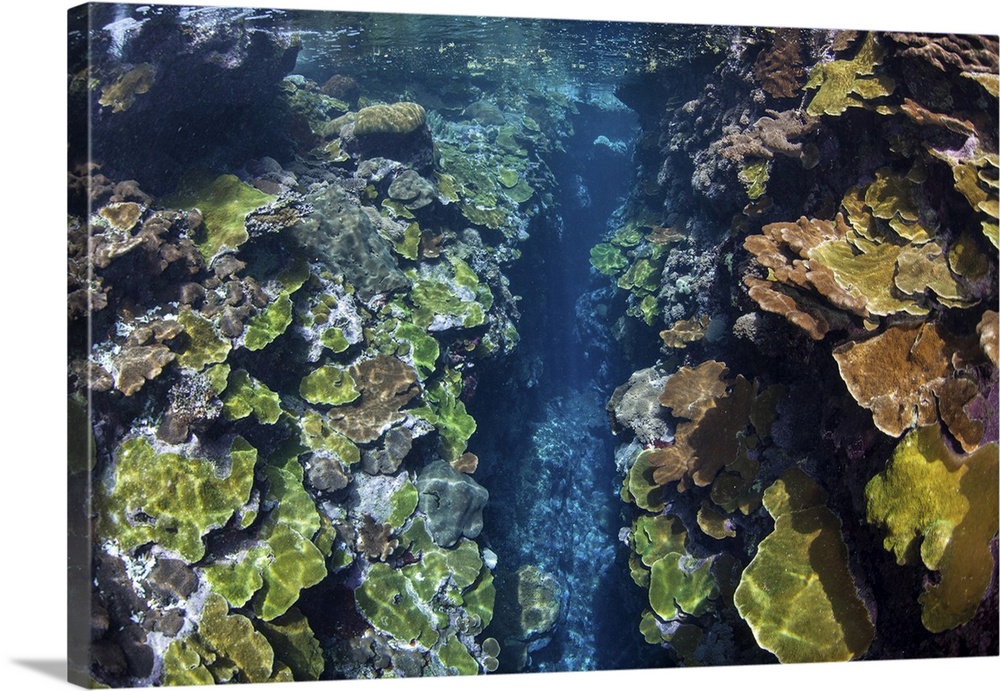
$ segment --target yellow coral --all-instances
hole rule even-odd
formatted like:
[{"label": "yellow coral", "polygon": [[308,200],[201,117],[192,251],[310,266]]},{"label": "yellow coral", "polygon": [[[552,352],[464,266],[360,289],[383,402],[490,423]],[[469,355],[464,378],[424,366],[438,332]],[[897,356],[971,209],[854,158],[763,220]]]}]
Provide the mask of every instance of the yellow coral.
[{"label": "yellow coral", "polygon": [[806,112],[810,115],[840,115],[849,107],[864,107],[867,101],[891,94],[895,88],[895,82],[887,75],[875,75],[875,67],[881,63],[884,52],[876,40],[874,34],[869,33],[854,59],[850,60],[841,60],[820,64],[813,67],[808,81],[803,89],[819,89],[807,107]]},{"label": "yellow coral", "polygon": [[926,567],[940,572],[940,581],[927,587],[919,598],[924,626],[932,632],[940,632],[966,623],[975,613],[989,585],[994,564],[989,545],[998,528],[998,450],[995,442],[966,457],[958,457],[947,448],[939,426],[933,425],[910,432],[898,445],[886,468],[869,482],[865,489],[869,521],[886,529],[884,547],[895,555],[899,564],[910,563],[918,555]]},{"label": "yellow coral", "polygon": [[841,521],[825,504],[826,492],[799,468],[791,468],[766,490],[764,497],[765,506],[775,520],[774,531],[759,544],[754,558],[744,571],[734,595],[737,610],[749,625],[759,645],[775,654],[781,662],[845,661],[865,654],[875,636],[869,612],[860,598],[848,564],[848,551],[841,532]]}]

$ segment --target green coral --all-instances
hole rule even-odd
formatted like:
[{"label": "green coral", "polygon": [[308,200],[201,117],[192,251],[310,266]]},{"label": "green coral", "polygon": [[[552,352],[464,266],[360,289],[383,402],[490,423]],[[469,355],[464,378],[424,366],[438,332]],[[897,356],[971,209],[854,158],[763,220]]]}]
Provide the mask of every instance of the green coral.
[{"label": "green coral", "polygon": [[454,633],[450,633],[438,650],[438,657],[447,674],[468,675],[476,675],[479,671],[479,664],[457,637]]},{"label": "green coral", "polygon": [[701,615],[707,611],[711,601],[718,596],[718,589],[710,570],[712,559],[694,559],[687,555],[671,552],[651,564],[650,571],[649,600],[652,609],[663,619],[669,621],[678,618],[681,612],[695,616]]},{"label": "green coral", "polygon": [[911,431],[900,441],[885,469],[871,480],[865,488],[868,521],[885,529],[884,547],[894,554],[900,564],[911,563],[918,557],[927,568],[940,572],[940,580],[926,588],[919,598],[924,626],[930,631],[939,632],[962,625],[973,617],[989,585],[994,563],[989,544],[998,529],[998,456],[996,443],[987,444],[970,456],[958,457],[947,448],[938,424]]},{"label": "green coral", "polygon": [[644,295],[640,301],[638,306],[640,314],[644,322],[648,325],[652,325],[658,315],[658,303],[656,297],[652,295]]},{"label": "green coral", "polygon": [[656,514],[664,509],[663,497],[663,487],[654,481],[653,476],[654,467],[649,461],[649,453],[640,452],[628,472],[623,484],[623,490],[626,494],[625,499],[634,503],[640,508]]},{"label": "green coral", "polygon": [[409,298],[414,307],[410,316],[413,323],[423,329],[438,331],[459,327],[468,328],[479,326],[485,322],[487,312],[493,305],[493,296],[488,286],[480,282],[475,272],[461,259],[452,259],[449,263],[451,270],[450,274],[444,266],[433,269],[424,269],[419,275],[415,270],[407,273],[414,282]]},{"label": "green coral", "polygon": [[268,487],[263,504],[272,507],[259,531],[260,542],[247,549],[217,560],[205,567],[204,573],[213,591],[222,596],[234,607],[242,607],[253,598],[253,607],[258,616],[267,621],[283,615],[297,600],[301,590],[316,584],[326,576],[325,555],[311,540],[321,532],[323,520],[303,484],[304,473],[297,454],[304,449],[296,443],[286,443],[270,458],[262,473]]},{"label": "green coral", "polygon": [[363,582],[355,591],[355,598],[361,612],[369,622],[379,630],[399,640],[406,642],[417,642],[427,650],[437,641],[437,634],[430,617],[419,604],[420,600],[412,591],[410,581],[402,572],[380,562],[371,564]]},{"label": "green coral", "polygon": [[230,376],[226,395],[223,401],[223,411],[227,420],[237,420],[247,418],[252,412],[261,424],[273,424],[278,420],[282,412],[279,396],[260,381],[253,378],[244,370],[239,370]]},{"label": "green coral", "polygon": [[637,246],[643,241],[643,233],[634,221],[618,229],[611,238],[611,243],[617,247],[628,248]]},{"label": "green coral", "polygon": [[617,284],[620,288],[634,292],[643,293],[656,292],[659,288],[659,283],[661,267],[649,259],[643,258],[638,260],[618,279]]},{"label": "green coral", "polygon": [[178,686],[211,685],[215,683],[215,679],[206,667],[202,663],[202,659],[196,649],[184,641],[175,639],[168,647],[163,660],[163,685],[168,686]]},{"label": "green coral", "polygon": [[516,204],[522,204],[530,200],[534,194],[534,190],[525,180],[519,180],[516,185],[506,191],[506,194],[510,200]]},{"label": "green coral", "polygon": [[248,234],[245,225],[246,216],[254,210],[275,200],[276,196],[266,194],[240,181],[236,176],[228,174],[216,177],[204,172],[192,172],[182,179],[174,196],[163,200],[164,206],[188,209],[198,208],[202,215],[203,237],[195,243],[207,262],[221,252],[230,249],[235,249],[248,240]]},{"label": "green coral", "polygon": [[355,381],[349,372],[333,365],[323,365],[312,372],[302,379],[299,389],[301,396],[310,403],[331,405],[336,406],[343,405],[359,398],[361,394],[355,385]]},{"label": "green coral", "polygon": [[229,607],[222,597],[212,594],[206,601],[198,627],[198,638],[214,654],[209,667],[217,682],[225,682],[233,680],[254,683],[269,681],[274,670],[274,653],[266,638],[254,629],[250,619],[238,614],[229,615]]},{"label": "green coral", "polygon": [[499,172],[498,177],[501,184],[506,188],[513,188],[518,182],[519,178],[518,171],[509,169],[503,168]]},{"label": "green coral", "polygon": [[412,515],[416,508],[419,500],[419,494],[415,485],[408,480],[390,497],[391,512],[386,522],[394,529],[400,528],[408,518]]},{"label": "green coral", "polygon": [[177,357],[178,364],[196,371],[200,371],[210,364],[221,363],[225,361],[232,347],[229,339],[217,334],[212,322],[189,308],[184,308],[179,312],[177,320],[183,327],[189,343]]},{"label": "green coral", "polygon": [[254,600],[254,610],[261,619],[269,621],[285,613],[298,600],[301,590],[319,583],[327,574],[324,556],[314,544],[285,523],[279,523],[268,539],[268,546],[271,551],[271,556],[262,573],[264,584]]},{"label": "green coral", "polygon": [[239,614],[230,614],[225,600],[217,594],[210,594],[205,601],[196,633],[184,639],[172,641],[164,657],[163,684],[168,686],[198,684],[252,683],[293,680],[293,673],[285,663],[277,659],[268,639],[254,627],[250,619]]},{"label": "green coral", "polygon": [[231,372],[231,366],[227,364],[218,364],[207,369],[203,373],[208,380],[213,391],[216,395],[220,395],[227,389],[229,376]]},{"label": "green coral", "polygon": [[464,608],[468,614],[479,619],[479,629],[485,629],[491,622],[493,618],[496,595],[496,589],[492,572],[487,568],[482,568],[478,580],[463,594]]},{"label": "green coral", "polygon": [[312,451],[324,451],[332,453],[347,465],[360,461],[360,449],[345,436],[333,428],[325,417],[314,411],[310,410],[305,412],[300,420],[302,442]]},{"label": "green coral", "polygon": [[780,662],[810,662],[848,660],[864,655],[874,638],[874,629],[869,612],[860,598],[848,565],[848,553],[838,516],[825,506],[826,492],[801,470],[792,467],[764,492],[764,505],[775,520],[774,531],[761,541],[754,558],[744,571],[734,595],[734,601],[740,616],[746,620],[760,646],[774,653]]},{"label": "green coral", "polygon": [[680,520],[674,516],[660,515],[653,516],[643,515],[637,519],[632,532],[633,549],[644,565],[649,567],[671,553],[686,554],[687,534]]},{"label": "green coral", "polygon": [[441,378],[427,386],[425,393],[427,405],[411,410],[413,414],[426,420],[436,428],[440,436],[440,450],[445,460],[452,461],[458,458],[467,449],[468,441],[477,428],[476,420],[467,412],[465,405],[458,397],[462,390],[462,378],[459,372],[449,368]]},{"label": "green coral", "polygon": [[203,573],[212,591],[221,596],[233,607],[243,607],[263,585],[263,579],[260,572],[262,563],[267,557],[267,549],[261,546],[256,546],[232,559],[219,560],[204,567]]},{"label": "green coral", "polygon": [[[492,618],[495,591],[489,570],[484,565],[475,542],[463,538],[454,548],[446,549],[434,544],[422,519],[416,519],[400,537],[400,543],[420,560],[396,570],[380,562],[371,564],[363,582],[354,593],[360,610],[372,625],[406,645],[414,642],[429,650],[434,648],[440,656],[442,646],[447,646],[451,619],[448,613],[460,608],[479,619],[479,627],[485,627]],[[456,650],[445,654],[446,659],[452,653],[461,658]]]},{"label": "green coral", "polygon": [[758,159],[745,164],[740,171],[738,177],[746,189],[749,200],[756,200],[765,194],[770,171],[770,161],[766,159]]},{"label": "green coral", "polygon": [[340,353],[345,351],[349,348],[350,344],[341,329],[337,327],[331,327],[324,331],[320,338],[320,343],[324,346],[330,349],[335,353]]},{"label": "green coral", "polygon": [[318,680],[324,669],[323,650],[307,620],[295,607],[270,622],[258,622],[257,626],[270,644],[276,656],[291,669],[296,681]]},{"label": "green coral", "polygon": [[321,524],[320,515],[304,486],[304,472],[296,454],[302,448],[295,444],[288,444],[275,455],[264,469],[264,476],[268,482],[267,503],[274,503],[275,507],[269,517],[270,524],[286,524],[306,539],[312,539],[320,528]]},{"label": "green coral", "polygon": [[149,441],[138,437],[124,441],[118,448],[114,473],[114,488],[103,502],[101,533],[117,540],[124,550],[153,542],[177,553],[188,562],[196,562],[205,555],[205,547],[202,538],[212,530],[224,526],[239,508],[249,501],[258,451],[238,436],[229,451],[229,471],[221,476],[213,460],[188,457],[177,453],[156,453]]},{"label": "green coral", "polygon": [[410,223],[404,232],[402,239],[394,243],[394,249],[400,256],[414,261],[418,259],[421,239],[421,231],[418,223]]},{"label": "green coral", "polygon": [[620,249],[609,243],[599,243],[590,249],[590,262],[593,267],[603,274],[608,275],[617,275],[623,269],[630,264]]},{"label": "green coral", "polygon": [[426,379],[435,372],[437,360],[440,354],[440,348],[438,342],[423,329],[414,324],[404,322],[400,324],[395,333],[397,339],[410,344],[410,353],[421,379]]},{"label": "green coral", "polygon": [[245,346],[248,350],[255,351],[261,350],[272,342],[285,331],[292,321],[292,303],[288,293],[282,293],[261,312],[248,319],[243,337]]}]

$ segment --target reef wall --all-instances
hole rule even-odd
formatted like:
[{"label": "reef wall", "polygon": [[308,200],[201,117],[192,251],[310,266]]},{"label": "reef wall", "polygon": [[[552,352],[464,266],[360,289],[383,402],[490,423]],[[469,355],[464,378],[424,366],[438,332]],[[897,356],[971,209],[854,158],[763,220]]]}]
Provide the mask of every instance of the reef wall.
[{"label": "reef wall", "polygon": [[631,507],[632,527],[626,533],[635,583],[648,590],[648,606],[638,625],[649,643],[669,647],[679,663],[782,662],[997,654],[997,125],[997,37],[748,28],[719,34],[714,71],[701,82],[667,69],[630,81],[617,93],[639,113],[644,128],[636,158],[639,173],[621,225],[591,250],[591,262],[627,301],[615,334],[627,354],[637,338],[661,339],[658,357],[632,358],[634,372],[607,403],[611,425],[622,441],[616,458],[623,477],[621,497]]},{"label": "reef wall", "polygon": [[[78,491],[73,606],[89,602],[72,635],[73,678],[81,683],[126,686],[461,674],[496,671],[500,654],[524,657],[525,637],[546,633],[538,621],[525,633],[516,619],[493,635],[485,633],[494,617],[497,557],[480,538],[488,490],[475,480],[478,460],[470,440],[478,425],[467,409],[482,363],[506,356],[518,344],[518,309],[504,273],[546,209],[544,199],[555,183],[545,162],[569,105],[537,92],[532,100],[498,97],[432,113],[384,83],[330,73],[322,83],[291,73],[300,45],[295,35],[256,27],[248,10],[193,12],[161,7],[143,22],[122,22],[109,6],[75,16],[90,40],[71,44],[70,111],[92,127],[71,133],[69,205],[69,401],[72,432],[84,451],[71,458],[70,485]],[[545,573],[519,577],[525,607],[556,607]]]}]

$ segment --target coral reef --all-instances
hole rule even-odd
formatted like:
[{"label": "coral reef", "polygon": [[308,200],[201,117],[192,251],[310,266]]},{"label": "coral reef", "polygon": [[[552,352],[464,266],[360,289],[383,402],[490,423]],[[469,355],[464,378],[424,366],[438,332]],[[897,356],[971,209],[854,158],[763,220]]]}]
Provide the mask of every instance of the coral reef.
[{"label": "coral reef", "polygon": [[[71,58],[67,302],[72,496],[93,492],[93,510],[70,527],[86,562],[74,565],[74,596],[89,604],[86,660],[70,662],[86,684],[112,687],[304,680],[997,654],[998,255],[997,46],[995,37],[732,27],[653,30],[586,24],[600,40],[576,40],[578,27],[470,18],[453,43],[430,41],[414,16],[351,15],[358,26],[320,50],[316,32],[284,30],[313,16],[221,7],[190,11],[92,5]],[[563,56],[531,40],[507,42],[508,57],[462,42],[486,28],[575,42]],[[627,196],[609,182],[632,165]],[[415,40],[374,45],[398,29]]]},{"label": "coral reef", "polygon": [[[591,264],[614,282],[619,315],[659,326],[660,334],[621,328],[631,341],[637,333],[660,349],[625,351],[634,374],[613,393],[608,407],[612,430],[620,437],[616,461],[633,520],[626,534],[632,551],[629,568],[651,605],[635,622],[646,642],[670,648],[679,663],[854,659],[995,650],[997,635],[982,619],[995,610],[995,560],[985,547],[995,536],[994,423],[996,286],[985,284],[996,275],[996,49],[994,37],[755,29],[722,47],[708,85],[692,86],[680,103],[669,94],[685,84],[666,68],[639,81],[648,97],[628,101],[644,116],[634,188],[615,219],[617,226],[676,228],[684,238],[662,256],[662,270],[650,271],[646,239],[610,233],[591,250]],[[901,591],[898,565],[857,559],[870,551],[870,532],[857,527],[867,518],[900,564],[922,564],[931,574]],[[697,582],[711,593],[703,567],[718,590],[714,598],[677,598]],[[990,489],[981,495],[957,476],[975,472]],[[643,313],[641,291],[656,295],[655,310]],[[677,554],[652,575],[650,566],[667,553]],[[957,586],[950,570],[959,568],[966,588]],[[969,510],[951,514],[951,500]]]}]

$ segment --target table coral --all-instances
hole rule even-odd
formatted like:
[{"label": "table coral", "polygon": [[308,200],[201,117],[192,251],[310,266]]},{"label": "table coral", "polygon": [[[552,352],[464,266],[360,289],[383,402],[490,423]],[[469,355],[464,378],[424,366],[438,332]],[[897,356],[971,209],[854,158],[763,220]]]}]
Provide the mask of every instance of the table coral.
[{"label": "table coral", "polygon": [[911,431],[900,441],[884,470],[870,480],[865,489],[868,521],[885,529],[884,547],[902,564],[913,563],[918,556],[928,569],[939,572],[940,579],[927,586],[919,597],[924,625],[929,631],[938,632],[959,626],[969,621],[976,612],[989,584],[995,566],[989,543],[998,530],[998,452],[996,443],[988,444],[970,456],[958,456],[948,449],[938,424]]},{"label": "table coral", "polygon": [[848,551],[842,535],[840,518],[825,506],[826,493],[800,469],[793,468],[782,475],[764,494],[764,505],[775,520],[774,531],[759,543],[756,554],[741,576],[734,598],[739,613],[748,623],[759,645],[775,654],[780,662],[808,662],[848,660],[862,656],[869,648],[875,633],[870,614],[860,598],[848,564]]}]

